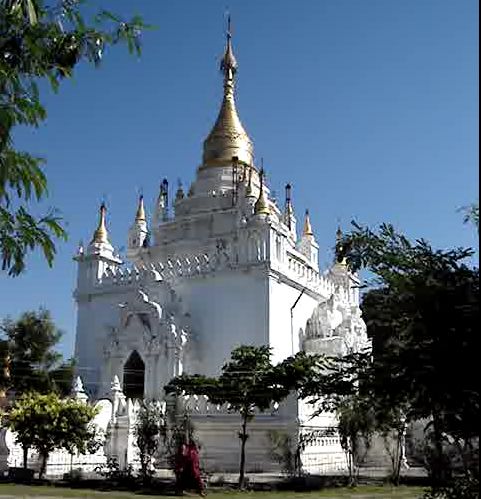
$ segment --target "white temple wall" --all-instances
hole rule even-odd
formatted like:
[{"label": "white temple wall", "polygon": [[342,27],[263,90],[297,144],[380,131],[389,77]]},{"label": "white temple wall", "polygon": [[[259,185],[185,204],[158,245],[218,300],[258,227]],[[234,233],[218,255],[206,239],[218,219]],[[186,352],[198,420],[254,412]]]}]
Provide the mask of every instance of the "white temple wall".
[{"label": "white temple wall", "polygon": [[[125,298],[125,292],[112,293],[85,295],[78,300],[77,321],[77,329],[75,349],[75,357],[77,361],[76,370],[84,381],[85,387],[90,396],[96,396],[101,389],[101,378],[104,367],[104,346],[109,327],[118,324],[119,305]],[[107,381],[110,386],[111,377]]]},{"label": "white temple wall", "polygon": [[278,276],[272,275],[269,279],[269,344],[272,348],[273,355],[272,359],[274,363],[280,362],[287,357],[298,352],[301,346],[299,343],[299,331],[305,329],[306,321],[311,315],[318,302],[318,298],[307,292],[304,292],[293,310],[292,323],[291,322],[291,308],[299,297],[302,291],[302,286],[298,286],[294,287],[287,282],[279,280]]},{"label": "white temple wall", "polygon": [[232,350],[237,346],[244,344],[251,344],[262,345],[268,343],[267,319],[268,299],[268,281],[261,268],[252,268],[248,270],[232,270],[218,271],[208,275],[191,278],[179,283],[176,289],[191,317],[192,328],[198,347],[197,358],[202,374],[211,375],[218,374],[222,366],[229,357]]}]

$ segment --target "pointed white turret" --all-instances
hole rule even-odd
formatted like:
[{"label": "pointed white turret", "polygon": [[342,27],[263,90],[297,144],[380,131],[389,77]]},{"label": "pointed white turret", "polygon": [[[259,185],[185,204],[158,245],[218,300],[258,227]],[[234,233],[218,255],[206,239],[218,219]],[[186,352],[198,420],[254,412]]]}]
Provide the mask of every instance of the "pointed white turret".
[{"label": "pointed white turret", "polygon": [[137,209],[134,221],[129,231],[128,242],[128,249],[127,256],[130,258],[136,255],[139,249],[145,247],[148,242],[148,229],[143,198],[143,194],[139,198]]},{"label": "pointed white turret", "polygon": [[316,241],[312,228],[308,209],[306,210],[305,215],[303,231],[301,238],[299,242],[298,247],[299,251],[306,256],[312,265],[317,268],[318,266],[318,253],[319,247]]},{"label": "pointed white turret", "polygon": [[77,283],[76,294],[80,294],[83,292],[87,292],[89,288],[101,279],[107,267],[115,267],[121,265],[122,263],[109,240],[106,224],[106,208],[105,203],[102,203],[99,211],[99,220],[98,225],[89,244],[85,250],[82,246],[77,252],[74,258],[78,263]]}]

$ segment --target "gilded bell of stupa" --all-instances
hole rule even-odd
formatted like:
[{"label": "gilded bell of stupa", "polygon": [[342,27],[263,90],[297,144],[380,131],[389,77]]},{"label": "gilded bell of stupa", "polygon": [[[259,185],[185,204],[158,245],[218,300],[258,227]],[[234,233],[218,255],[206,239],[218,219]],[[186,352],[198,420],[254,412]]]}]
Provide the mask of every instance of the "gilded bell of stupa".
[{"label": "gilded bell of stupa", "polygon": [[203,167],[223,166],[231,164],[233,157],[237,157],[239,162],[248,165],[253,165],[253,144],[241,122],[236,109],[235,100],[235,77],[238,65],[233,52],[231,39],[230,20],[229,18],[225,53],[221,61],[220,68],[224,76],[224,93],[219,115],[210,133],[204,142],[203,153]]}]

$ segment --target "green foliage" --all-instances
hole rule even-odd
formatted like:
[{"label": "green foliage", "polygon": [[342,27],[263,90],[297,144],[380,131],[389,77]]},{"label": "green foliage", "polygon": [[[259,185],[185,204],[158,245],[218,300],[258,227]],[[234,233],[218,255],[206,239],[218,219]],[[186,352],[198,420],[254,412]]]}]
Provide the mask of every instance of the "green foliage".
[{"label": "green foliage", "polygon": [[452,480],[452,481],[449,485],[430,490],[423,495],[423,499],[479,499],[479,480],[476,476],[468,475],[469,476],[458,477]]},{"label": "green foliage", "polygon": [[270,451],[270,457],[281,466],[281,470],[290,477],[296,476],[297,466],[296,446],[293,438],[287,432],[276,430],[271,430],[267,432],[267,437],[270,443],[271,450]]},{"label": "green foliage", "polygon": [[11,410],[6,417],[8,426],[16,433],[16,441],[21,444],[24,449],[35,448],[43,458],[40,473],[41,478],[45,472],[47,459],[50,453],[56,449],[64,449],[71,453],[78,452],[82,453],[87,451],[88,444],[95,436],[95,430],[90,423],[96,413],[95,408],[71,399],[60,399],[55,393],[43,394],[33,392],[25,394],[16,400]]},{"label": "green foliage", "polygon": [[463,207],[458,210],[463,213],[463,223],[472,223],[476,228],[479,233],[479,203],[473,203]]},{"label": "green foliage", "polygon": [[151,402],[143,401],[137,414],[137,420],[134,432],[135,441],[139,451],[139,455],[141,466],[141,474],[144,485],[149,482],[153,472],[152,463],[154,456],[159,450],[159,446],[162,440],[165,440],[166,434],[166,419],[164,411],[159,403],[151,401]]},{"label": "green foliage", "polygon": [[125,469],[121,469],[117,458],[113,457],[107,457],[107,461],[105,465],[95,467],[95,472],[101,476],[114,483],[120,486],[131,486],[137,482],[132,465],[130,463]]},{"label": "green foliage", "polygon": [[[431,420],[437,462],[443,463],[443,441],[446,435],[465,442],[472,440],[479,434],[479,387],[477,382],[479,309],[479,269],[469,267],[464,261],[474,253],[470,249],[436,250],[425,240],[410,241],[391,226],[383,224],[377,233],[354,223],[354,230],[343,238],[338,247],[341,256],[346,258],[352,270],[367,269],[375,276],[369,289],[363,298],[362,307],[368,330],[373,339],[373,363],[367,374],[372,400],[378,400],[388,422],[395,407],[400,408],[406,420],[425,419]],[[438,467],[435,479],[441,482],[446,476],[446,470]]]},{"label": "green foliage", "polygon": [[98,65],[107,46],[125,42],[130,52],[140,53],[140,33],[143,26],[142,21],[137,15],[128,22],[103,10],[89,23],[82,15],[81,0],[60,0],[51,2],[39,0],[3,0],[0,4],[0,30],[2,34],[0,41],[0,257],[2,270],[14,277],[24,270],[26,254],[37,248],[41,249],[50,266],[56,253],[55,240],[67,237],[56,209],[36,217],[30,210],[32,201],[41,201],[48,195],[47,180],[42,168],[43,160],[26,152],[15,150],[12,134],[16,126],[38,127],[45,119],[47,113],[40,100],[38,83],[47,80],[56,91],[64,78],[72,76],[75,66],[83,60]]},{"label": "green foliage", "polygon": [[357,394],[343,398],[337,405],[336,411],[338,422],[337,428],[341,446],[346,454],[348,466],[350,485],[355,485],[357,482],[359,469],[370,446],[371,439],[375,429],[375,425],[374,412],[367,399]]},{"label": "green foliage", "polygon": [[256,408],[264,412],[275,402],[279,402],[286,398],[291,391],[299,389],[312,377],[314,372],[320,369],[324,364],[324,359],[314,355],[308,355],[303,352],[291,357],[276,365],[272,365],[270,359],[270,348],[266,346],[240,346],[232,351],[231,360],[222,366],[222,373],[218,378],[208,377],[201,375],[183,375],[173,379],[165,388],[167,393],[202,394],[207,396],[213,404],[229,404],[231,411],[240,413],[244,417],[251,419],[254,415]]},{"label": "green foliage", "polygon": [[255,410],[265,411],[275,402],[279,402],[285,399],[291,391],[299,389],[324,365],[324,359],[320,357],[307,355],[302,352],[276,365],[272,365],[270,358],[270,348],[266,346],[243,346],[232,350],[230,361],[223,365],[221,375],[217,378],[207,377],[200,375],[183,375],[173,379],[165,388],[166,393],[206,395],[213,404],[228,404],[229,410],[241,414],[241,429],[239,436],[241,443],[241,451],[239,481],[240,488],[244,487],[245,481],[245,446],[248,438],[247,423],[254,418]]},{"label": "green foliage", "polygon": [[71,390],[74,371],[74,361],[70,360],[62,362],[62,356],[54,349],[63,334],[55,325],[49,312],[41,309],[38,311],[24,312],[17,321],[6,319],[0,325],[0,331],[7,337],[0,341],[0,364],[3,365],[0,387],[4,389],[13,389],[18,394],[32,390],[42,393],[54,391],[66,396]]}]

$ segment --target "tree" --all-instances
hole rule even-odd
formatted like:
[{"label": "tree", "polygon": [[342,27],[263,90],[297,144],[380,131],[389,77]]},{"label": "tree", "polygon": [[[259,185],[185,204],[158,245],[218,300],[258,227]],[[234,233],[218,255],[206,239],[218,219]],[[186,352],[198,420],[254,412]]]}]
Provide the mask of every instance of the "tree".
[{"label": "tree", "polygon": [[362,309],[369,333],[373,338],[373,380],[377,383],[376,396],[380,397],[386,407],[403,407],[407,419],[429,419],[433,435],[436,466],[433,470],[433,480],[441,484],[447,477],[443,444],[446,434],[471,442],[479,433],[479,388],[477,384],[477,343],[479,316],[479,269],[469,267],[464,261],[474,253],[469,249],[435,250],[423,239],[413,242],[384,223],[377,232],[354,223],[354,230],[343,237],[338,246],[341,257],[345,257],[352,270],[367,269],[375,276],[362,300]]},{"label": "tree", "polygon": [[472,223],[476,228],[479,233],[479,203],[473,203],[463,207],[458,210],[464,214],[463,221],[465,223]]},{"label": "tree", "polygon": [[17,394],[33,390],[43,393],[54,391],[64,395],[69,393],[72,385],[74,365],[73,360],[62,361],[62,356],[54,350],[62,335],[54,323],[50,314],[47,310],[25,312],[16,321],[9,319],[4,320],[0,325],[0,330],[7,338],[0,341],[0,361],[3,366],[2,371],[9,375],[0,377],[1,388],[6,389],[14,389]]},{"label": "tree", "polygon": [[370,446],[371,438],[375,428],[373,409],[366,403],[366,399],[355,394],[341,399],[337,405],[336,412],[338,423],[337,429],[339,434],[340,443],[346,455],[348,465],[349,479],[350,485],[353,486],[357,484],[359,472],[359,467],[363,460]]},{"label": "tree", "polygon": [[47,196],[47,179],[42,169],[43,159],[15,149],[13,141],[14,128],[20,125],[38,127],[46,117],[46,110],[41,104],[38,83],[47,80],[55,91],[63,79],[72,76],[74,69],[82,60],[98,65],[107,46],[126,41],[130,52],[140,52],[139,35],[143,24],[138,16],[127,22],[106,11],[100,11],[90,26],[84,18],[80,6],[81,0],[1,0],[0,5],[0,30],[2,34],[0,41],[0,257],[2,270],[13,276],[17,275],[24,270],[26,253],[37,248],[41,249],[49,265],[54,261],[56,238],[65,238],[66,234],[57,211],[51,210],[37,218],[30,210],[32,200],[40,201]]},{"label": "tree", "polygon": [[151,467],[154,456],[158,452],[161,439],[166,437],[166,424],[165,413],[161,405],[155,402],[149,402],[143,401],[137,414],[137,421],[134,430],[134,434],[139,451],[139,455],[141,467],[141,474],[144,484],[149,483],[151,476]]},{"label": "tree", "polygon": [[56,449],[64,449],[71,453],[76,451],[82,453],[86,451],[88,443],[95,438],[95,431],[90,423],[97,412],[93,407],[71,399],[60,399],[55,393],[43,394],[32,392],[24,395],[16,400],[11,410],[6,417],[8,426],[16,433],[16,441],[22,445],[24,452],[24,465],[26,469],[28,449],[35,448],[39,453],[42,459],[39,478],[45,475],[47,461],[50,453]]},{"label": "tree", "polygon": [[[360,466],[364,460],[370,447],[373,434],[378,428],[378,422],[377,418],[380,407],[373,393],[374,388],[371,355],[370,351],[350,353],[343,357],[334,357],[328,358],[323,370],[318,371],[303,385],[299,391],[300,396],[309,400],[316,408],[315,416],[325,412],[330,412],[335,414],[337,418],[337,432],[339,436],[341,446],[345,453],[349,476],[349,485],[356,486]],[[336,429],[327,429],[326,435],[332,435]]]},{"label": "tree", "polygon": [[322,368],[323,358],[316,356],[309,356],[302,352],[276,365],[272,364],[270,359],[271,355],[270,348],[266,346],[240,346],[232,351],[230,361],[223,365],[220,377],[215,378],[198,375],[182,375],[171,380],[165,389],[167,393],[206,395],[213,404],[228,404],[229,410],[240,414],[241,420],[241,429],[239,436],[241,443],[239,474],[239,485],[242,489],[245,485],[245,449],[248,438],[247,424],[254,419],[256,410],[265,411],[275,402],[279,402],[285,399],[291,391],[296,390],[302,386],[316,370]]}]

